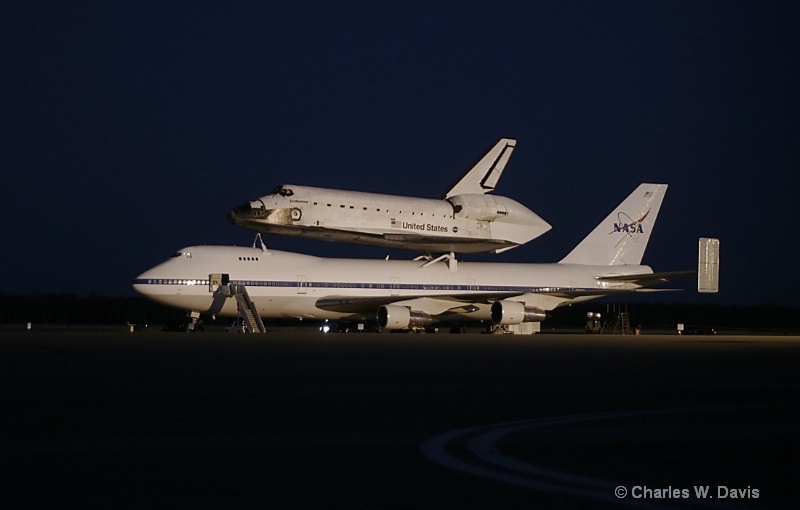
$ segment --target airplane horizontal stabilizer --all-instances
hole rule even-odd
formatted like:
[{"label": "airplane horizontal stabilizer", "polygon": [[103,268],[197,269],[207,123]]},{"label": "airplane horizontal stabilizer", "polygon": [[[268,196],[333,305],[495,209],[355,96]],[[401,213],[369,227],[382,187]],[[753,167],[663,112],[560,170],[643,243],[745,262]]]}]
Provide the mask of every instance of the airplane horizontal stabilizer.
[{"label": "airplane horizontal stabilizer", "polygon": [[653,273],[648,273],[628,275],[618,275],[600,276],[596,277],[597,280],[607,282],[631,283],[639,285],[652,285],[666,282],[677,279],[691,276],[697,273],[696,269],[680,271]]}]

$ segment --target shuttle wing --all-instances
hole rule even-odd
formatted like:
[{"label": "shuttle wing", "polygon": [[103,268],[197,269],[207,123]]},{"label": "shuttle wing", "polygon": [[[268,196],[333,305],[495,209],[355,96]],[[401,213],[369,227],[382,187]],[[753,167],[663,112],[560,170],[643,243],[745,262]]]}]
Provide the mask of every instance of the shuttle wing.
[{"label": "shuttle wing", "polygon": [[500,251],[516,247],[518,243],[503,239],[425,235],[401,232],[384,233],[359,229],[346,230],[330,228],[321,228],[314,232],[313,237],[324,240],[353,242],[370,245],[406,249],[419,252],[438,253],[445,253],[449,252],[466,253]]}]

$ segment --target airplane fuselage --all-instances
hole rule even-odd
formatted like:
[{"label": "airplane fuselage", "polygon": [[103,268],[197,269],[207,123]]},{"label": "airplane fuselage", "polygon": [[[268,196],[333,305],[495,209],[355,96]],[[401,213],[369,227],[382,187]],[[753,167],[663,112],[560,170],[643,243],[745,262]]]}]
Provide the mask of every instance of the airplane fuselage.
[{"label": "airplane fuselage", "polygon": [[[529,302],[542,309],[551,309],[566,302],[593,298],[592,294],[608,293],[609,289],[636,288],[628,284],[604,282],[597,279],[597,275],[636,274],[653,272],[648,266],[636,265],[614,266],[593,266],[566,264],[534,264],[459,262],[455,271],[442,261],[424,267],[421,261],[402,260],[321,258],[302,254],[242,247],[196,246],[182,249],[170,259],[138,276],[133,283],[134,289],[150,298],[173,307],[201,312],[209,311],[213,298],[214,286],[209,284],[209,274],[225,273],[232,283],[245,285],[262,318],[353,319],[372,320],[380,302],[393,303],[434,315],[449,311],[451,319],[487,320],[491,318],[491,301],[507,296],[531,293]],[[236,302],[228,299],[218,315],[237,316]],[[567,295],[578,291],[586,295],[579,298],[552,298],[560,293]],[[358,300],[369,301],[375,306],[359,306]],[[557,300],[537,304],[536,299]]]},{"label": "airplane fuselage", "polygon": [[469,253],[495,251],[500,252],[528,242],[550,230],[550,225],[526,207],[510,198],[485,194],[468,194],[452,196],[442,200],[418,198],[292,185],[286,184],[269,194],[233,209],[228,215],[229,221],[239,226],[261,233],[269,233],[404,249],[425,253]]}]

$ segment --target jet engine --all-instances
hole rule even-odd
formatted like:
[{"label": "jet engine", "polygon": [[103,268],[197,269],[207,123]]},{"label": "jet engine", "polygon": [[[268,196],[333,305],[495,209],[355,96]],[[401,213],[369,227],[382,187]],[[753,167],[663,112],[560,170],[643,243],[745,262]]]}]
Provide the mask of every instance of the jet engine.
[{"label": "jet engine", "polygon": [[418,311],[414,311],[405,306],[393,305],[380,305],[377,314],[377,321],[379,326],[384,329],[394,330],[395,329],[405,329],[411,327],[425,327],[431,324],[433,320],[429,314]]},{"label": "jet engine", "polygon": [[522,302],[507,300],[500,300],[493,303],[491,307],[491,316],[494,323],[502,325],[513,325],[525,322],[540,322],[546,319],[546,314],[543,310],[532,307],[526,307]]}]

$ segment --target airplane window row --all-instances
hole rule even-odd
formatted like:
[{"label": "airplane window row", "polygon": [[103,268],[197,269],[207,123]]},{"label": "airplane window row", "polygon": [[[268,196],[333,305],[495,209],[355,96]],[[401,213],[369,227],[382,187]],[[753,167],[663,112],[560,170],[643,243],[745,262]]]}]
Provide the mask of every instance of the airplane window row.
[{"label": "airplane window row", "polygon": [[209,285],[209,280],[196,280],[174,279],[151,279],[146,281],[149,284],[156,284],[179,285]]},{"label": "airplane window row", "polygon": [[257,261],[260,259],[257,257],[241,257],[241,256],[237,258],[241,261]]}]

